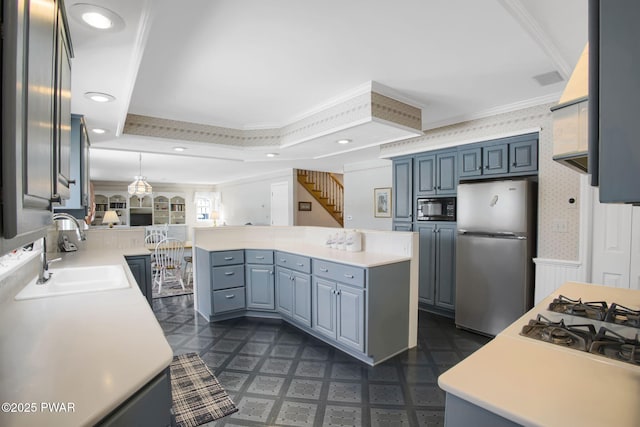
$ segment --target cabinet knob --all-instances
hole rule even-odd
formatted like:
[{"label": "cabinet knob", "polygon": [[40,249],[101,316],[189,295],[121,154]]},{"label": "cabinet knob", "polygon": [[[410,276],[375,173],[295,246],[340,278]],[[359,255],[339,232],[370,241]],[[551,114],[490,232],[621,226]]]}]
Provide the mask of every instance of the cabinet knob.
[{"label": "cabinet knob", "polygon": [[513,162],[512,165],[512,166],[517,167],[517,162]]},{"label": "cabinet knob", "polygon": [[296,263],[297,266],[303,267],[305,265],[302,263]]},{"label": "cabinet knob", "polygon": [[326,268],[320,267],[319,270],[323,272],[328,272],[328,268]]},{"label": "cabinet knob", "polygon": [[345,273],[344,276],[345,277],[351,279],[355,278],[354,277],[354,275]]},{"label": "cabinet knob", "polygon": [[286,263],[287,260],[282,258],[281,257],[280,262],[285,263]]},{"label": "cabinet knob", "polygon": [[477,170],[482,170],[483,168],[481,164],[480,166],[478,166]]},{"label": "cabinet knob", "polygon": [[262,260],[263,258],[264,260],[264,256],[257,256],[254,258]]},{"label": "cabinet knob", "polygon": [[235,298],[235,295],[233,294],[229,295],[225,295],[225,298],[230,299]]},{"label": "cabinet knob", "polygon": [[225,257],[224,260],[229,261],[235,259],[232,257]]},{"label": "cabinet knob", "polygon": [[225,272],[224,274],[227,276],[235,275],[234,274],[234,272]]}]

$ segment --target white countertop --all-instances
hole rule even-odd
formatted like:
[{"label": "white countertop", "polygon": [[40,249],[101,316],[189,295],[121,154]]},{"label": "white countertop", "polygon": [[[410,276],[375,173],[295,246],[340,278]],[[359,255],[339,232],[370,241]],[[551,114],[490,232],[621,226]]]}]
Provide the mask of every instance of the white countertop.
[{"label": "white countertop", "polygon": [[[130,288],[105,291],[8,302],[0,312],[0,341],[2,345],[2,357],[0,361],[0,398],[1,402],[36,403],[38,410],[34,413],[0,413],[0,423],[3,427],[34,425],[59,426],[94,425],[167,367],[171,363],[173,354],[153,313],[126,265],[123,255],[139,255],[149,253],[143,248],[138,250],[88,251],[65,254],[63,261],[52,265],[52,269],[73,266],[115,264],[123,264],[130,283]],[[39,410],[42,402],[74,403],[75,412],[59,413]]]},{"label": "white countertop", "polygon": [[515,422],[529,426],[565,426],[572,425],[595,426],[640,426],[640,367],[634,365],[520,336],[522,326],[545,310],[551,300],[560,294],[573,299],[581,298],[585,301],[596,301],[617,302],[632,308],[640,309],[640,291],[629,290],[569,282],[552,294],[510,326],[489,343],[439,377],[438,384],[445,391]]},{"label": "white countertop", "polygon": [[252,240],[228,239],[222,239],[214,242],[197,243],[196,247],[200,248],[207,251],[215,251],[245,249],[264,249],[275,250],[293,253],[314,258],[353,265],[366,268],[406,261],[410,261],[412,257],[393,254],[376,253],[368,252],[349,252],[344,250],[334,249],[328,247],[300,242],[276,241]]}]

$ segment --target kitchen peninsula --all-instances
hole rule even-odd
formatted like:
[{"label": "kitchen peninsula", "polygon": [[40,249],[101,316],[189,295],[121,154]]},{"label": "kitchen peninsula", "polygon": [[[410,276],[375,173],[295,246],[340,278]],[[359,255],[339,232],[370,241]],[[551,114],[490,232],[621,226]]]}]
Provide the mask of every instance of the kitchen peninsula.
[{"label": "kitchen peninsula", "polygon": [[313,227],[246,227],[194,228],[195,308],[209,322],[244,316],[265,317],[282,319],[366,363],[375,365],[417,344],[417,238],[415,233],[372,231],[361,231],[363,242],[363,252],[352,252],[326,247],[327,237],[337,232],[335,228]]},{"label": "kitchen peninsula", "polygon": [[173,353],[146,299],[141,292],[124,257],[149,254],[142,248],[87,250],[61,254],[62,260],[52,265],[53,278],[61,269],[107,266],[120,268],[126,277],[127,287],[119,289],[19,300],[13,299],[38,273],[41,261],[36,256],[17,272],[4,279],[0,288],[0,339],[3,349],[0,365],[0,397],[3,402],[16,403],[15,407],[0,414],[0,426],[44,425],[49,426],[75,426],[128,421],[129,425],[139,425],[135,417],[141,417],[151,425],[160,425],[170,418],[171,399],[168,372]]}]

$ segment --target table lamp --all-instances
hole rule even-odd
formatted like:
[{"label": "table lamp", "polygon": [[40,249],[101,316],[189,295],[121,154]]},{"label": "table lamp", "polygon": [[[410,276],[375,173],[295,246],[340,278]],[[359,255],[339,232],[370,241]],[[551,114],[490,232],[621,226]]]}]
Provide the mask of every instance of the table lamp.
[{"label": "table lamp", "polygon": [[213,220],[214,226],[215,228],[217,225],[217,220],[219,219],[219,215],[220,216],[218,211],[212,211],[211,214],[211,219]]},{"label": "table lamp", "polygon": [[113,228],[114,223],[115,224],[120,223],[120,220],[116,212],[116,211],[111,210],[106,212],[102,220],[102,224],[108,224],[109,228]]}]

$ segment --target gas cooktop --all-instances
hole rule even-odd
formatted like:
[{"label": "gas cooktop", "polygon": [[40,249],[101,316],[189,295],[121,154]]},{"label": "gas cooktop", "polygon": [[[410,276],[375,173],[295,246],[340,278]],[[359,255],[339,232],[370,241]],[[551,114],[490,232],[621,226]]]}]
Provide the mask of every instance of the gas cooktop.
[{"label": "gas cooktop", "polygon": [[584,302],[580,299],[574,300],[561,295],[549,304],[548,311],[543,314],[538,314],[537,318],[530,320],[528,324],[523,326],[520,335],[530,338],[573,349],[598,355],[636,365],[640,365],[640,311],[634,310],[615,303],[608,305],[605,301]]}]

